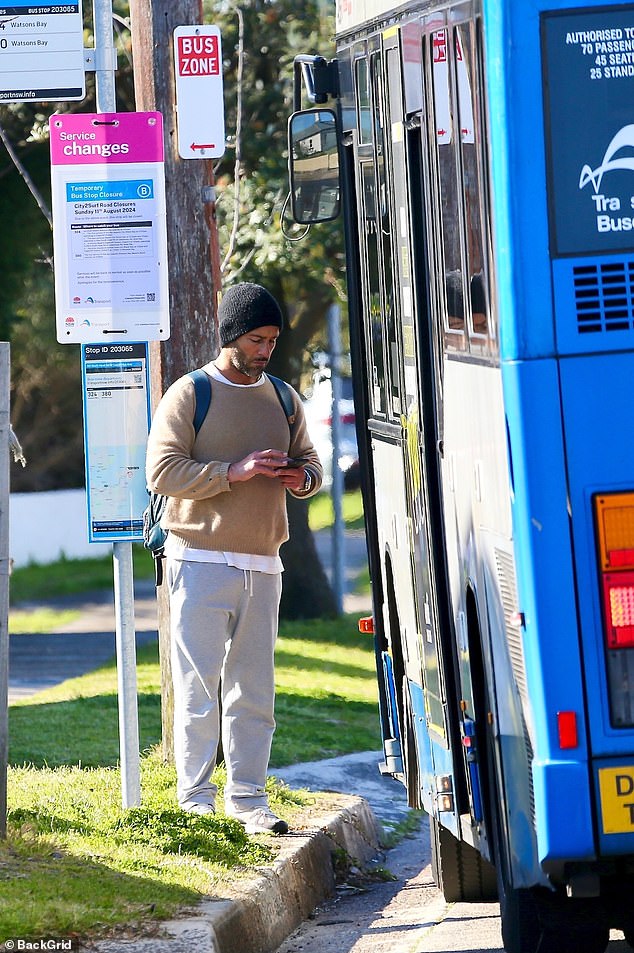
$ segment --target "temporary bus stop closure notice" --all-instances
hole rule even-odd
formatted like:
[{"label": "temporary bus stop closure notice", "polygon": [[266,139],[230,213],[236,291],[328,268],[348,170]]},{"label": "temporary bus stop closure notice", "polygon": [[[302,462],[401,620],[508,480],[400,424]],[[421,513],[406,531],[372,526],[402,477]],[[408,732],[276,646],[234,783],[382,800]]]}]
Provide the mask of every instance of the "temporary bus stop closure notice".
[{"label": "temporary bus stop closure notice", "polygon": [[39,2],[35,6],[31,0],[13,0],[10,6],[0,5],[0,101],[65,101],[82,100],[85,96],[85,79],[82,6],[80,2],[56,3]]},{"label": "temporary bus stop closure notice", "polygon": [[165,191],[162,117],[159,112],[129,113],[57,115],[50,119],[51,160],[57,335],[59,343],[77,343],[167,340],[170,336]]},{"label": "temporary bus stop closure notice", "polygon": [[133,541],[142,539],[142,515],[148,499],[145,480],[145,453],[151,415],[149,392],[148,345],[144,342],[130,344],[82,345],[82,371],[86,478],[89,542]]}]

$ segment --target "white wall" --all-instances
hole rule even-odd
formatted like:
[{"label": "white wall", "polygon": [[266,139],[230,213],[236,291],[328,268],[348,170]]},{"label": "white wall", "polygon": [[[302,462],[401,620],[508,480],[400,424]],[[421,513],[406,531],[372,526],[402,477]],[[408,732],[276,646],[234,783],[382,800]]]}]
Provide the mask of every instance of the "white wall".
[{"label": "white wall", "polygon": [[88,542],[86,489],[75,489],[32,493],[14,493],[10,495],[10,557],[15,568],[31,563],[48,564],[62,557],[73,558],[98,557],[112,552],[112,545]]}]

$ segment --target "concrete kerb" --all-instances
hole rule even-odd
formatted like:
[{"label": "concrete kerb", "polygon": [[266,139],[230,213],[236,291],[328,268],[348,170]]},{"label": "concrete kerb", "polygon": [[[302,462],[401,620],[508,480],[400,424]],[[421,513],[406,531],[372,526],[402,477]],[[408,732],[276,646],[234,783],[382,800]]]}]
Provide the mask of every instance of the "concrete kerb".
[{"label": "concrete kerb", "polygon": [[372,810],[363,798],[345,795],[333,795],[330,813],[316,819],[311,828],[281,838],[279,852],[271,867],[261,868],[251,877],[221,886],[222,896],[205,899],[184,917],[160,924],[161,935],[92,942],[89,948],[104,953],[206,953],[272,953],[295,928],[324,900],[333,894],[335,887],[335,864],[340,867],[343,856],[349,866],[365,867],[379,854],[381,830]]}]

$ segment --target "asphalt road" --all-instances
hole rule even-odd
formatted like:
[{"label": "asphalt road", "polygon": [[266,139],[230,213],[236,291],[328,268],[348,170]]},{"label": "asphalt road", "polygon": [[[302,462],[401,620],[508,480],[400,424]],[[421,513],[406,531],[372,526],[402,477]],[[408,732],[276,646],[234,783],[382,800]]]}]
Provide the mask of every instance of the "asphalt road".
[{"label": "asphalt road", "polygon": [[[503,953],[498,903],[448,904],[434,885],[430,863],[429,829],[426,817],[422,815],[418,829],[383,856],[377,866],[390,872],[394,879],[387,881],[379,877],[353,873],[338,889],[334,898],[323,905],[280,946],[277,953]],[[280,769],[274,772],[293,787],[356,793],[365,798],[386,830],[394,827],[409,814],[404,787],[393,779],[381,776],[377,767],[381,754],[371,752]],[[613,931],[606,953],[632,953],[620,932]]]},{"label": "asphalt road", "polygon": [[[76,609],[79,613],[78,619],[51,633],[11,635],[9,641],[9,703],[66,680],[89,672],[111,660],[116,655],[114,597],[111,592],[98,592],[46,603],[63,609]],[[135,588],[135,617],[137,646],[157,639],[156,604],[153,583],[140,581]]]}]

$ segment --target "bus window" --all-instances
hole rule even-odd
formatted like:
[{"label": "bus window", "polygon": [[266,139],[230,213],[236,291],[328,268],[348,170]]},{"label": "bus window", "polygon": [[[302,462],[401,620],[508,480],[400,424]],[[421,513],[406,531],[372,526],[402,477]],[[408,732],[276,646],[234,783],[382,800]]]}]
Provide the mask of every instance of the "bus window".
[{"label": "bus window", "polygon": [[375,118],[375,150],[379,205],[378,209],[381,234],[381,246],[383,278],[383,302],[390,383],[390,400],[388,409],[391,416],[398,418],[401,412],[398,349],[396,333],[396,310],[397,304],[394,285],[395,279],[392,253],[391,199],[391,184],[386,177],[387,151],[389,147],[389,134],[390,126],[387,118],[381,70],[381,61],[379,55],[374,55],[371,60],[371,80]]},{"label": "bus window", "polygon": [[360,145],[372,143],[372,117],[370,105],[370,101],[368,67],[368,63],[366,59],[359,59],[356,64],[357,115],[358,114],[357,125]]},{"label": "bus window", "polygon": [[368,338],[370,343],[369,364],[372,370],[370,385],[370,395],[373,414],[386,417],[387,400],[383,343],[383,327],[381,301],[378,236],[378,229],[376,215],[376,194],[374,162],[368,159],[361,163],[361,224],[360,233],[365,259],[365,268],[364,295],[366,299],[364,311],[369,318],[370,325]]},{"label": "bus window", "polygon": [[[449,68],[449,48],[446,28],[432,33],[433,59],[433,91],[436,128],[437,158],[440,190],[442,243],[444,254],[444,281],[446,305],[446,326],[449,332],[463,332],[465,326],[463,279],[460,232],[460,207],[458,191],[458,175],[454,136],[454,113]],[[454,347],[461,344],[461,339],[453,340],[450,333],[447,344]]]},{"label": "bus window", "polygon": [[474,45],[470,25],[465,25],[456,29],[455,43],[458,101],[459,114],[466,241],[467,269],[472,332],[477,335],[488,335],[488,301],[481,207],[482,191],[482,182],[480,166],[480,129],[477,94],[478,88],[478,79],[474,54]]},{"label": "bus window", "polygon": [[395,295],[400,304],[400,322],[401,326],[403,390],[405,399],[405,411],[418,400],[418,384],[415,357],[414,311],[412,281],[412,269],[409,234],[408,183],[400,51],[395,47],[386,51],[387,89],[391,130],[392,182],[394,209],[394,242],[393,251],[395,266],[394,271]]}]

